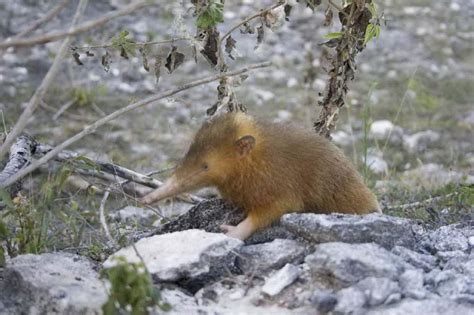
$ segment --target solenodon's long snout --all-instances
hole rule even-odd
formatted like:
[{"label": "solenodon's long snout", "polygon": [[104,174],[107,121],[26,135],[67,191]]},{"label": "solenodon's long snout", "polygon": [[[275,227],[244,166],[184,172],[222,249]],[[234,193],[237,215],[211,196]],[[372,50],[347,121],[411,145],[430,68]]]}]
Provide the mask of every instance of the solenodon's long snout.
[{"label": "solenodon's long snout", "polygon": [[178,181],[177,182],[176,176],[172,176],[169,178],[157,189],[141,198],[139,201],[144,204],[150,204],[161,200],[167,198],[174,196],[182,192],[182,188]]}]

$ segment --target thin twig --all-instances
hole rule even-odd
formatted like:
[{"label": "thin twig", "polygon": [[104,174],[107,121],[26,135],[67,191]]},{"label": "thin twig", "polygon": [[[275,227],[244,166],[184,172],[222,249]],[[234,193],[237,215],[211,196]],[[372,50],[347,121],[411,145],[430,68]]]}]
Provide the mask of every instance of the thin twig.
[{"label": "thin twig", "polygon": [[[82,122],[90,123],[94,120],[91,119],[88,119],[87,117],[66,112],[62,115],[72,120],[76,120]],[[55,114],[56,112],[57,114],[57,108],[51,106],[44,102],[44,100],[40,100],[40,102],[39,106],[47,111]]]},{"label": "thin twig", "polygon": [[[130,182],[134,182],[144,186],[156,189],[163,184],[161,181],[151,177],[126,168],[122,166],[115,164],[91,159],[91,161],[98,169],[86,169],[83,174],[96,177],[109,181],[112,179],[105,174],[109,174],[113,176],[122,178],[126,180],[123,184]],[[62,150],[54,159],[59,162],[71,162],[82,156],[79,153],[67,150]],[[189,194],[181,194],[176,198],[184,202],[194,204],[203,201],[203,198]],[[39,144],[36,148],[36,155],[44,155],[53,150],[53,147],[43,144]],[[81,166],[80,161],[78,161],[72,165],[80,168]]]},{"label": "thin twig", "polygon": [[100,204],[99,210],[99,214],[100,222],[104,231],[105,234],[111,244],[115,247],[116,243],[114,239],[112,237],[108,228],[105,215],[104,212],[106,202],[110,194],[110,190],[106,190]]},{"label": "thin twig", "polygon": [[452,197],[458,195],[458,192],[454,192],[449,194],[441,196],[432,197],[424,200],[406,204],[389,206],[386,206],[385,209],[390,210],[404,210],[415,207],[424,205],[425,204],[433,202]]},{"label": "thin twig", "polygon": [[254,69],[262,68],[270,66],[271,62],[268,61],[260,63],[248,65],[240,69],[222,74],[218,74],[190,82],[182,85],[151,96],[139,101],[130,104],[98,120],[94,123],[86,127],[81,131],[57,146],[41,158],[20,171],[2,183],[0,183],[0,188],[6,187],[12,184],[24,176],[30,173],[53,158],[64,149],[86,136],[96,131],[100,127],[120,116],[128,112],[144,106],[188,89],[201,85],[215,81],[227,76],[236,76]]},{"label": "thin twig", "polygon": [[52,118],[54,121],[58,119],[61,115],[75,103],[75,100],[71,100],[67,102],[55,113]]},{"label": "thin twig", "polygon": [[347,16],[347,13],[343,11],[343,8],[337,4],[332,1],[333,0],[328,0],[329,5],[330,5],[337,10],[346,16]]},{"label": "thin twig", "polygon": [[246,18],[240,22],[229,29],[221,38],[220,43],[224,42],[224,41],[227,37],[231,35],[231,33],[238,29],[241,26],[245,24],[258,17],[262,16],[262,14],[266,12],[275,9],[287,3],[284,1],[273,5],[265,9],[260,10],[259,12],[252,15]]},{"label": "thin twig", "polygon": [[64,0],[58,4],[54,7],[42,17],[39,19],[35,21],[30,25],[25,28],[24,30],[8,39],[7,41],[10,41],[19,39],[23,37],[27,34],[38,29],[41,25],[49,21],[59,14],[66,6],[69,2],[69,0]]},{"label": "thin twig", "polygon": [[[185,40],[189,40],[189,38],[187,37],[177,37],[179,38],[174,38],[166,40],[155,41],[145,42],[130,42],[129,45],[140,46],[159,45],[173,43],[179,41]],[[104,44],[102,45],[94,45],[88,46],[74,47],[74,49],[81,50],[86,50],[105,48],[109,48],[113,46],[113,44]]]},{"label": "thin twig", "polygon": [[[12,130],[7,136],[4,142],[0,148],[0,159],[9,151],[10,147],[17,138],[23,131],[26,126],[28,121],[31,117],[51,84],[59,69],[60,64],[64,58],[70,42],[70,38],[68,35],[64,40],[51,66],[43,80],[33,95],[24,111],[23,111]],[[88,2],[88,0],[81,0],[78,5],[76,12],[72,21],[70,29],[72,29],[77,23],[80,17],[83,13]]]},{"label": "thin twig", "polygon": [[286,4],[286,1],[282,1],[269,7],[265,9],[260,10],[259,12],[252,15],[246,18],[232,27],[219,39],[217,44],[218,50],[217,52],[218,56],[218,63],[216,66],[216,68],[222,71],[223,68],[225,68],[224,60],[224,56],[222,43],[224,43],[227,37],[229,37],[231,34],[233,32],[243,25],[258,17],[262,16],[265,12],[270,11],[283,5]]},{"label": "thin twig", "polygon": [[149,6],[154,5],[154,1],[145,0],[136,2],[122,8],[122,9],[110,12],[95,20],[89,21],[67,31],[57,31],[42,35],[25,39],[11,40],[0,43],[0,49],[11,47],[26,47],[56,41],[66,37],[79,34],[91,30],[104,24],[115,18],[127,15],[139,9]]}]

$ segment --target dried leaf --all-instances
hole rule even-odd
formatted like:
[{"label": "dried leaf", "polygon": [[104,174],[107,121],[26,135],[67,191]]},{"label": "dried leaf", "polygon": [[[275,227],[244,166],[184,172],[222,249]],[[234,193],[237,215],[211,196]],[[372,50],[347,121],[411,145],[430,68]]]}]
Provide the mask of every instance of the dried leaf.
[{"label": "dried leaf", "polygon": [[285,20],[288,21],[289,21],[289,19],[291,12],[293,8],[291,5],[286,5],[284,6]]},{"label": "dried leaf", "polygon": [[232,54],[231,54],[233,49],[235,49],[235,47],[236,41],[231,37],[233,36],[229,36],[226,41],[225,47],[225,51],[228,53],[229,59],[230,57],[233,61],[234,59],[234,58]]},{"label": "dried leaf", "polygon": [[323,25],[325,26],[329,26],[331,24],[333,17],[333,13],[332,9],[328,6],[325,12],[325,19]]},{"label": "dried leaf", "polygon": [[241,34],[254,34],[255,32],[255,28],[251,26],[249,25],[251,24],[245,23],[244,23],[240,29]]},{"label": "dried leaf", "polygon": [[195,45],[193,45],[192,48],[192,55],[195,62],[196,64],[197,62],[197,49]]},{"label": "dried leaf", "polygon": [[218,62],[219,60],[218,53],[219,33],[215,28],[211,28],[206,30],[206,42],[204,46],[204,48],[201,52],[211,64],[215,66]]},{"label": "dried leaf", "polygon": [[156,84],[158,84],[160,79],[161,71],[162,60],[161,56],[157,55],[156,57],[155,55],[154,73],[156,80]]},{"label": "dried leaf", "polygon": [[263,24],[257,28],[257,43],[254,49],[257,49],[262,42],[263,42],[265,33]]},{"label": "dried leaf", "polygon": [[321,4],[321,0],[306,0],[307,7],[309,7],[314,13],[315,8]]},{"label": "dried leaf", "polygon": [[149,72],[150,68],[149,70],[148,60],[147,53],[148,55],[148,50],[147,46],[145,46],[140,48],[139,47],[139,51],[142,57],[142,61],[143,67],[145,71]]},{"label": "dried leaf", "polygon": [[72,55],[77,65],[83,65],[82,61],[80,59],[80,54],[75,50],[73,50],[73,54]]},{"label": "dried leaf", "polygon": [[127,53],[125,49],[122,47],[121,49],[120,56],[128,60],[129,58]]},{"label": "dried leaf", "polygon": [[332,39],[331,39],[325,42],[318,44],[319,46],[323,46],[323,45],[330,48],[335,48],[339,42],[339,38],[334,38]]},{"label": "dried leaf", "polygon": [[167,69],[169,73],[171,73],[175,71],[184,61],[185,57],[185,55],[177,51],[177,47],[176,46],[172,46],[172,48],[166,60],[166,62],[165,66]]},{"label": "dried leaf", "polygon": [[277,17],[272,10],[268,10],[263,13],[263,20],[265,24],[268,28],[272,28],[272,27],[277,21]]},{"label": "dried leaf", "polygon": [[206,114],[209,116],[211,116],[215,114],[218,108],[218,106],[219,102],[216,102],[215,104],[210,107],[206,110]]},{"label": "dried leaf", "polygon": [[112,61],[110,53],[106,50],[106,53],[102,56],[101,61],[102,66],[103,66],[105,71],[108,72],[110,68],[110,65]]}]

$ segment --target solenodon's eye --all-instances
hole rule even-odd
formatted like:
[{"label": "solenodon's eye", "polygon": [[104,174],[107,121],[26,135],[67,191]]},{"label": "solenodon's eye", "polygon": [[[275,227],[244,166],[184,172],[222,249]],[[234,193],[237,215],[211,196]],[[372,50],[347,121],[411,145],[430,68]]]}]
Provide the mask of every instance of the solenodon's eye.
[{"label": "solenodon's eye", "polygon": [[206,171],[210,168],[209,167],[208,163],[203,163],[202,165],[202,169]]}]

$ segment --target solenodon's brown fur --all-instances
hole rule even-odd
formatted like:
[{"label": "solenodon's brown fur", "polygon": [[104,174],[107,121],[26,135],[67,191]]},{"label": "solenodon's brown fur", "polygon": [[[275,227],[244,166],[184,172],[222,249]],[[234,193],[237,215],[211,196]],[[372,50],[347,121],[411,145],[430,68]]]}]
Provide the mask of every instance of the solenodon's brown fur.
[{"label": "solenodon's brown fur", "polygon": [[229,235],[242,239],[247,238],[256,230],[269,225],[285,213],[300,211],[322,213],[336,212],[354,214],[363,214],[381,211],[374,195],[367,187],[351,163],[340,150],[327,140],[317,135],[312,131],[293,126],[256,119],[243,113],[228,113],[214,118],[202,125],[182,162],[173,175],[163,186],[143,198],[143,203],[150,203],[183,192],[209,186],[217,187],[221,195],[246,211],[248,217],[236,227],[226,225],[222,227]]}]

